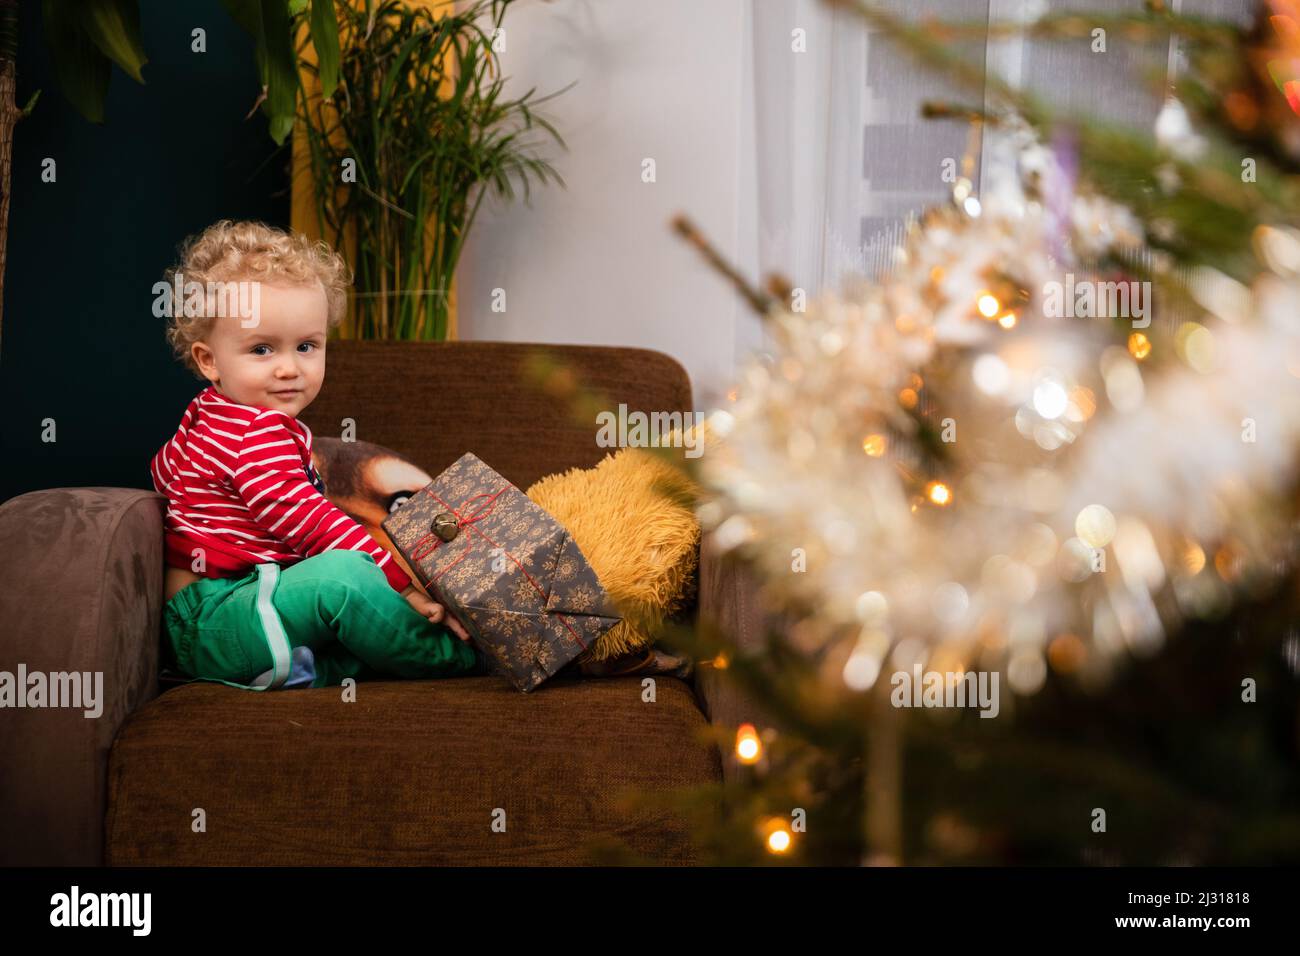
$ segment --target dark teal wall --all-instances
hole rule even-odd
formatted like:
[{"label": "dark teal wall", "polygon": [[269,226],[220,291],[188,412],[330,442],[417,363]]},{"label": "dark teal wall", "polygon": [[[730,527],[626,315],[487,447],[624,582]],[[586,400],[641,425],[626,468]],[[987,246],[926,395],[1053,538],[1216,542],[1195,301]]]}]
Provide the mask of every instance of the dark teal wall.
[{"label": "dark teal wall", "polygon": [[[19,123],[15,134],[0,368],[0,501],[32,489],[59,486],[149,487],[148,459],[173,433],[186,404],[202,384],[170,357],[162,320],[152,316],[152,287],[175,256],[178,242],[219,218],[254,219],[288,225],[288,147],[277,152],[261,114],[244,121],[257,88],[251,41],[214,0],[142,0],[142,35],[148,60],[142,87],[114,67],[103,127],[88,123],[70,106],[55,83],[44,43],[39,2],[24,3],[18,79],[19,106],[38,88],[43,91],[34,113]],[[198,26],[207,30],[207,53],[191,53],[191,31]],[[57,183],[41,182],[41,163],[47,155],[57,161]],[[50,417],[57,423],[57,442],[41,442],[41,422]]]}]

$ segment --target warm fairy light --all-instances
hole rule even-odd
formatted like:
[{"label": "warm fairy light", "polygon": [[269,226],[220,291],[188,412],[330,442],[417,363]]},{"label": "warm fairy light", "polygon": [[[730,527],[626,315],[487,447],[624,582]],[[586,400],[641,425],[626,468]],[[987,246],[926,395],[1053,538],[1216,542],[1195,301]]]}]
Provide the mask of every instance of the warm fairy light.
[{"label": "warm fairy light", "polygon": [[778,855],[785,853],[792,847],[793,838],[788,821],[784,818],[777,816],[772,816],[761,821],[759,825],[767,851]]},{"label": "warm fairy light", "polygon": [[951,502],[952,496],[951,488],[941,481],[930,481],[926,487],[926,494],[929,500],[933,503],[940,506],[946,506]]},{"label": "warm fairy light", "polygon": [[735,750],[738,757],[742,763],[750,764],[756,762],[761,755],[762,747],[761,741],[753,724],[746,723],[741,725],[737,731]]},{"label": "warm fairy light", "polygon": [[911,315],[906,313],[900,313],[895,319],[895,324],[896,328],[900,333],[909,334],[915,329],[916,325],[915,321]]},{"label": "warm fairy light", "polygon": [[1084,420],[1091,418],[1096,410],[1096,401],[1094,393],[1088,387],[1080,386],[1074,389],[1070,395],[1071,402],[1078,410]]},{"label": "warm fairy light", "polygon": [[977,301],[977,307],[980,313],[987,319],[993,319],[1001,310],[1001,305],[998,299],[992,294],[987,292],[980,295]]},{"label": "warm fairy light", "polygon": [[772,830],[768,835],[766,843],[769,852],[779,854],[784,853],[789,849],[791,842],[791,836],[788,830],[783,827],[781,828]]},{"label": "warm fairy light", "polygon": [[930,270],[930,281],[936,284],[942,281],[945,275],[944,269],[940,266],[936,265]]},{"label": "warm fairy light", "polygon": [[738,397],[738,390],[732,387],[727,393],[727,399],[731,402],[735,402]]},{"label": "warm fairy light", "polygon": [[1142,332],[1133,332],[1128,339],[1128,350],[1133,357],[1139,360],[1143,360],[1150,354],[1151,348],[1151,344],[1148,338]]},{"label": "warm fairy light", "polygon": [[867,435],[864,439],[862,447],[864,451],[868,456],[875,457],[881,457],[885,452],[887,445],[885,436],[877,433]]},{"label": "warm fairy light", "polygon": [[1214,559],[1215,569],[1223,580],[1230,583],[1239,576],[1241,562],[1238,554],[1227,546],[1217,549]]},{"label": "warm fairy light", "polygon": [[1202,548],[1194,542],[1188,542],[1182,553],[1183,566],[1189,574],[1196,575],[1204,568],[1206,561],[1206,556]]},{"label": "warm fairy light", "polygon": [[1086,654],[1086,648],[1082,640],[1076,635],[1069,633],[1063,633],[1054,638],[1048,646],[1048,659],[1053,668],[1060,673],[1071,673],[1077,671],[1084,661]]},{"label": "warm fairy light", "polygon": [[998,319],[998,323],[1002,328],[1007,329],[1013,328],[1016,325],[1018,318],[1015,312],[1007,312]]},{"label": "warm fairy light", "polygon": [[729,664],[729,660],[725,653],[720,653],[712,660],[712,666],[717,669],[727,669]]},{"label": "warm fairy light", "polygon": [[911,388],[905,388],[899,392],[898,401],[905,408],[910,410],[916,406],[919,397],[916,391]]}]

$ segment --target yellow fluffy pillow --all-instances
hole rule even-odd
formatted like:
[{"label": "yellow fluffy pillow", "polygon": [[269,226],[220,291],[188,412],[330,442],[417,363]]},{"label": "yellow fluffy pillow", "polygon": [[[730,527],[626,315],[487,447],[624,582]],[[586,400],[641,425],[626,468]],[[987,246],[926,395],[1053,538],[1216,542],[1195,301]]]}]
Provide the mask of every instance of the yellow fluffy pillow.
[{"label": "yellow fluffy pillow", "polygon": [[[626,447],[607,456],[592,469],[575,469],[542,478],[525,492],[569,531],[601,582],[624,613],[625,619],[605,634],[578,659],[585,662],[604,661],[651,645],[651,632],[661,621],[682,609],[695,593],[700,528],[694,512],[699,489],[683,471],[648,451]],[[703,448],[713,435],[706,422]]]}]

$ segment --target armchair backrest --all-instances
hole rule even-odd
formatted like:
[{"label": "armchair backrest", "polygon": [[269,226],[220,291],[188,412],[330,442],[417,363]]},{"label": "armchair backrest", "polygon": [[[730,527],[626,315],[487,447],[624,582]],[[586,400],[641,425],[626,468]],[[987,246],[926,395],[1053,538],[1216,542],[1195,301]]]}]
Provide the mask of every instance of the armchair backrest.
[{"label": "armchair backrest", "polygon": [[683,366],[667,354],[643,348],[483,341],[411,342],[342,340],[329,342],[326,380],[316,400],[300,415],[316,436],[340,437],[344,419],[355,420],[355,438],[392,448],[435,476],[469,450],[523,490],[541,477],[573,467],[591,467],[615,449],[597,445],[598,423],[576,420],[570,401],[537,388],[525,376],[525,361],[536,351],[572,370],[575,381],[607,398],[601,407],[617,415],[620,402],[628,412],[692,412],[691,382]]}]

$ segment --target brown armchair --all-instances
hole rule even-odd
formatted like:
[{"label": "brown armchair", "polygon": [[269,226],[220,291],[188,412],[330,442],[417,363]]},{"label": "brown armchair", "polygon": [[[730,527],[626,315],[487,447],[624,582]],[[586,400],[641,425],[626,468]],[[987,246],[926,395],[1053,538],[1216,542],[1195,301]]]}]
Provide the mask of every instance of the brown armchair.
[{"label": "brown armchair", "polygon": [[[695,861],[687,822],[669,810],[646,810],[621,800],[620,795],[719,782],[736,772],[731,751],[708,740],[709,722],[728,728],[760,716],[709,665],[697,666],[693,682],[660,676],[654,703],[644,703],[640,678],[557,679],[526,696],[498,677],[363,682],[354,703],[344,703],[337,687],[257,693],[201,681],[164,690],[158,683],[165,499],[149,490],[93,487],[47,489],[16,496],[0,509],[0,671],[103,672],[102,714],[88,718],[77,708],[0,709],[0,865],[574,864],[588,861],[587,848],[614,839],[656,863],[683,864]],[[691,411],[691,385],[683,367],[664,353],[634,348],[482,342],[408,343],[331,342],[326,386],[302,417],[317,435],[339,434],[344,419],[354,419],[356,437],[395,449],[435,474],[470,449],[521,488],[558,469],[594,465],[609,451],[595,443],[596,428],[575,425],[565,404],[524,384],[520,362],[535,348],[574,367],[582,380],[636,411]],[[698,608],[747,645],[757,642],[763,617],[754,583],[717,559],[707,541],[701,554]]]}]

